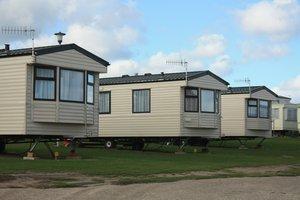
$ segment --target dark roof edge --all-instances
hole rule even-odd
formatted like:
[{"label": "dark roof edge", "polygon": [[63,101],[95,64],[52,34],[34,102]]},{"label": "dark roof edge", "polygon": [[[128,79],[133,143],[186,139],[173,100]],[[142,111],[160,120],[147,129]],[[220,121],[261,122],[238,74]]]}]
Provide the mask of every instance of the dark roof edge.
[{"label": "dark roof edge", "polygon": [[[167,82],[182,81],[186,79],[177,79],[175,80],[165,80],[155,81],[157,80],[152,81],[138,82],[132,82],[116,83],[102,84],[98,84],[101,86],[114,85],[118,85],[133,84],[141,84],[152,83],[163,82]],[[101,77],[100,79],[102,79]]]},{"label": "dark roof edge", "polygon": [[220,77],[208,70],[205,71],[201,73],[197,74],[196,74],[192,76],[188,77],[188,80],[192,80],[206,75],[209,75],[216,79],[224,84],[228,86],[229,85],[230,85],[229,83]]},{"label": "dark roof edge", "polygon": [[43,55],[57,52],[62,51],[74,49],[88,57],[103,65],[107,67],[108,65],[109,67],[110,63],[103,59],[88,51],[84,49],[73,43],[69,44],[54,47],[46,49],[37,50],[36,53],[36,55]]},{"label": "dark roof edge", "polygon": [[267,87],[266,86],[262,86],[258,88],[253,90],[252,93],[255,93],[256,92],[264,89],[276,97],[279,97],[277,94]]}]

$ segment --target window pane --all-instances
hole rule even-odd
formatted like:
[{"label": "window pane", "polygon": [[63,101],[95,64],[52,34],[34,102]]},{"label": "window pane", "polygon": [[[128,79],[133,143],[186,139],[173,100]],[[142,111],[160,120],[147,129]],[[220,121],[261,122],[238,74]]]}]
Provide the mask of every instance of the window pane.
[{"label": "window pane", "polygon": [[36,80],[35,83],[35,98],[38,99],[44,99],[53,100],[55,95],[54,81],[40,80]]},{"label": "window pane", "polygon": [[257,110],[258,110],[257,107],[252,107],[248,106],[248,117],[257,117],[257,113],[258,115]]},{"label": "window pane", "polygon": [[40,68],[36,68],[36,77],[49,78],[54,78],[54,69]]},{"label": "window pane", "polygon": [[92,74],[88,74],[88,83],[92,83],[93,85],[94,81],[94,75]]},{"label": "window pane", "polygon": [[210,90],[201,90],[201,111],[206,112],[215,112],[215,102],[214,91]]},{"label": "window pane", "polygon": [[90,85],[88,85],[87,88],[87,102],[90,103],[94,103],[94,102],[93,99],[94,101],[93,95],[94,97],[94,86]]},{"label": "window pane", "polygon": [[187,97],[185,103],[185,111],[190,112],[198,112],[198,98],[191,98]]},{"label": "window pane", "polygon": [[273,109],[272,110],[272,118],[275,119],[279,119],[279,109],[277,108]]},{"label": "window pane", "polygon": [[99,97],[99,112],[102,113],[110,113],[110,93],[108,92],[100,92]]},{"label": "window pane", "polygon": [[260,111],[260,117],[264,118],[268,118],[269,116],[269,102],[267,101],[263,101],[261,100],[259,101],[260,105],[259,107]]},{"label": "window pane", "polygon": [[290,121],[297,121],[297,109],[291,108],[287,108],[285,111],[286,115],[285,116],[285,120]]},{"label": "window pane", "polygon": [[255,100],[248,100],[248,105],[252,105],[257,106],[257,101]]},{"label": "window pane", "polygon": [[186,96],[193,96],[197,97],[198,95],[198,89],[190,89],[188,88],[184,91],[186,91]]},{"label": "window pane", "polygon": [[60,77],[60,96],[61,100],[74,101],[83,102],[84,96],[83,88],[84,82],[84,74],[83,72],[67,70],[61,70]]},{"label": "window pane", "polygon": [[150,91],[148,90],[135,90],[137,91],[133,91],[133,111],[136,112],[150,112],[150,103],[149,99],[150,95]]}]

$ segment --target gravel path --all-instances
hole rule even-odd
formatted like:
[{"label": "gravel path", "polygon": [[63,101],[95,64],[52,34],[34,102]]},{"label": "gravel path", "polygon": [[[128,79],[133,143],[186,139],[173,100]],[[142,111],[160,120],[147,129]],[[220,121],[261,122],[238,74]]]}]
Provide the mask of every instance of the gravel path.
[{"label": "gravel path", "polygon": [[191,181],[182,181],[169,183],[137,184],[123,186],[113,185],[106,185],[94,187],[76,188],[44,189],[35,189],[31,188],[23,189],[12,188],[8,189],[0,189],[0,199],[11,200],[36,200],[53,200],[51,199],[60,200],[66,199],[79,200],[87,199],[92,200],[113,200],[117,199],[128,200],[148,200],[152,199],[171,200],[187,199],[192,200],[196,199],[233,200],[258,200],[262,199],[267,200],[300,200],[300,176],[298,177],[273,177],[251,178],[238,178],[214,179]]}]

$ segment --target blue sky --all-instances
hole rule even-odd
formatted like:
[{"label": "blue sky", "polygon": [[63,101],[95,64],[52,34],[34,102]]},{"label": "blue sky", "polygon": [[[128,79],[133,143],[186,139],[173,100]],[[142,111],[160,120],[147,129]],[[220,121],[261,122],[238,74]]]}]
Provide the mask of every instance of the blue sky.
[{"label": "blue sky", "polygon": [[[161,71],[170,72],[184,70],[178,66],[166,65],[166,60],[186,59],[189,63],[189,70],[200,70],[209,69],[228,81],[234,86],[245,84],[235,81],[249,76],[252,85],[266,85],[280,94],[293,97],[294,102],[300,101],[300,3],[296,0],[219,0],[215,1],[207,0],[191,0],[187,1],[179,0],[109,0],[90,0],[88,5],[84,0],[59,0],[55,1],[47,0],[30,0],[26,1],[16,0],[0,0],[0,12],[4,16],[0,21],[0,25],[20,26],[31,25],[37,30],[36,45],[56,44],[53,33],[60,31],[67,33],[64,43],[76,43],[109,61],[111,65],[107,76],[114,76],[124,74],[144,73],[149,72],[156,73]],[[15,48],[31,45],[28,38],[2,36],[1,43],[8,42]]]}]

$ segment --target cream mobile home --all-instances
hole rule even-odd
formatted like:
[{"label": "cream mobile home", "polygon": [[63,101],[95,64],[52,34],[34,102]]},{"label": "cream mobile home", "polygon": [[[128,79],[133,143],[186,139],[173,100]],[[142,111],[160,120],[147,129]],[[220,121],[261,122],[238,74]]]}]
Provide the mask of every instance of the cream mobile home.
[{"label": "cream mobile home", "polygon": [[297,113],[298,106],[299,105],[290,103],[291,98],[279,96],[277,101],[273,101],[272,106],[272,118],[273,126],[272,124],[273,133],[278,134],[284,134],[289,133],[298,132],[298,128]]},{"label": "cream mobile home", "polygon": [[276,94],[265,86],[254,86],[250,87],[230,87],[226,92],[221,95],[222,113],[222,129],[221,133],[222,137],[257,137],[268,138],[272,136],[272,122],[270,110],[272,101],[277,100],[277,94]]},{"label": "cream mobile home", "polygon": [[0,139],[3,146],[3,141],[13,138],[37,136],[48,137],[78,137],[97,136],[99,127],[98,106],[98,95],[99,73],[106,73],[109,63],[101,58],[74,44],[68,44],[64,45],[59,45],[39,47],[34,48],[33,53],[31,48],[10,50],[8,44],[4,49],[0,49]]},{"label": "cream mobile home", "polygon": [[227,90],[228,83],[216,75],[209,71],[197,71],[185,73],[170,73],[135,75],[131,76],[127,75],[123,75],[122,77],[100,78],[100,121],[99,136],[109,138],[176,138],[181,137],[216,138],[220,137],[221,129],[221,117],[220,92]]}]

